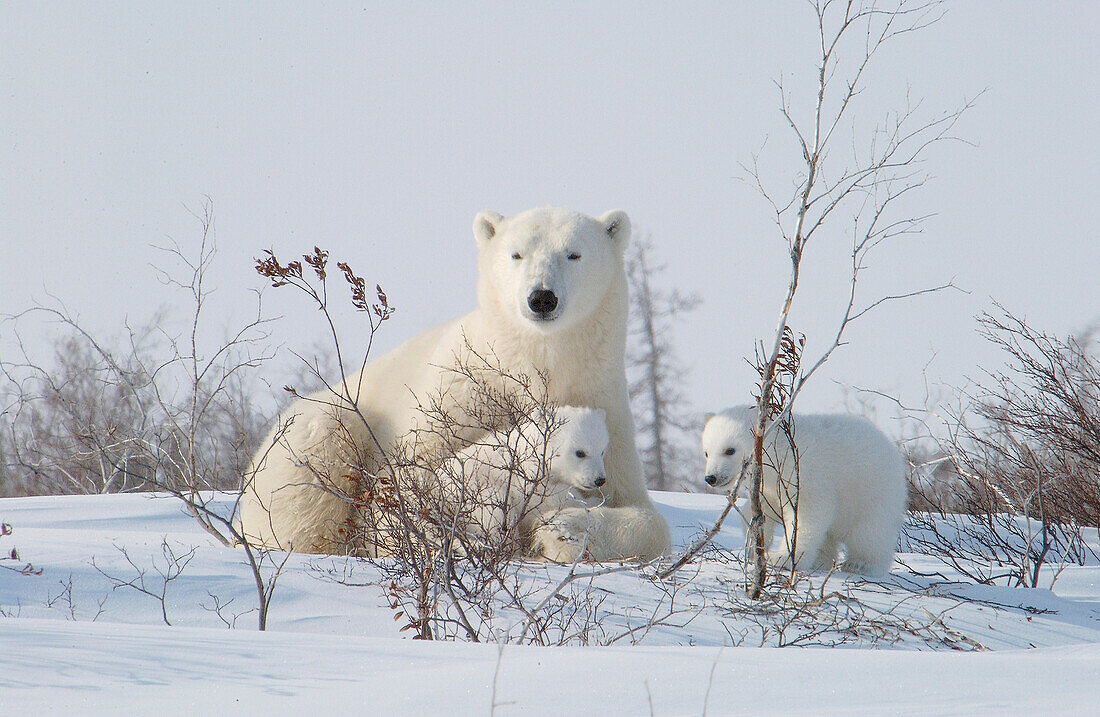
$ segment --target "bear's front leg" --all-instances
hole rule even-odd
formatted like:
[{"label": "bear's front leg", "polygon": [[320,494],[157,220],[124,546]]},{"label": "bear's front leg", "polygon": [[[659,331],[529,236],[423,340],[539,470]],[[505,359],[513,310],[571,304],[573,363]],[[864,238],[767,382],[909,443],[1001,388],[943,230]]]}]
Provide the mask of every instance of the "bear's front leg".
[{"label": "bear's front leg", "polygon": [[[667,525],[659,513],[642,508],[597,506],[593,508],[570,507],[560,510],[536,532],[536,542],[545,547],[544,555],[559,562],[572,562],[580,557],[597,562],[628,560],[650,561],[660,556],[669,543]],[[567,561],[554,557],[551,553],[567,557]]]},{"label": "bear's front leg", "polygon": [[[775,570],[790,571],[794,568],[802,572],[818,572],[830,570],[836,554],[836,542],[830,539],[827,531],[828,525],[811,519],[816,516],[799,516],[797,523],[793,509],[784,511],[784,539],[775,551],[769,552],[769,561]],[[792,548],[795,555],[792,562]]]},{"label": "bear's front leg", "polygon": [[607,492],[607,503],[589,510],[592,528],[589,539],[589,555],[595,561],[627,560],[652,561],[664,554],[671,544],[670,530],[667,523],[654,506],[645,487],[642,468],[634,440],[634,429],[624,388],[621,402],[611,404],[607,411],[611,443],[605,461],[611,490]]},{"label": "bear's front leg", "polygon": [[534,532],[532,553],[534,557],[565,564],[572,564],[582,559],[589,554],[592,527],[590,511],[583,508],[565,508],[544,517]]}]

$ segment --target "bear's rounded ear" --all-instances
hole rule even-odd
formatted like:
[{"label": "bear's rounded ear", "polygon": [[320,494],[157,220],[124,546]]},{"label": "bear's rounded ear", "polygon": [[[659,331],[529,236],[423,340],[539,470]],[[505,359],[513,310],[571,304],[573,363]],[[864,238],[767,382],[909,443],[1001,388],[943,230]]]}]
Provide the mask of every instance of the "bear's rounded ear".
[{"label": "bear's rounded ear", "polygon": [[716,414],[712,412],[708,412],[704,414],[704,424],[710,421],[710,419],[714,417]]},{"label": "bear's rounded ear", "polygon": [[617,248],[623,249],[628,241],[631,233],[631,223],[628,215],[623,210],[613,210],[601,215],[598,219],[608,236],[612,239]]},{"label": "bear's rounded ear", "polygon": [[477,214],[474,220],[473,227],[473,233],[479,244],[485,244],[496,235],[499,226],[503,219],[502,215],[498,213],[490,211],[482,211]]}]

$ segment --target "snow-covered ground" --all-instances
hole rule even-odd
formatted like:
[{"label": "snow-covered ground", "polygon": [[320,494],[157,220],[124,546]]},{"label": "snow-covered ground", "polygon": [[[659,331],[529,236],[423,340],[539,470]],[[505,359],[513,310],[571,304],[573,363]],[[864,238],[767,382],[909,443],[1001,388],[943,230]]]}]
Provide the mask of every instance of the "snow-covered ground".
[{"label": "snow-covered ground", "polygon": [[[267,633],[256,632],[255,591],[242,552],[221,547],[171,499],[140,494],[7,499],[0,501],[0,518],[14,529],[0,544],[43,571],[35,577],[0,570],[0,704],[6,714],[76,713],[149,714],[298,713],[305,709],[336,709],[355,714],[662,714],[709,715],[748,712],[939,714],[1012,713],[1045,710],[1084,714],[1098,709],[1100,677],[1100,565],[1066,567],[1051,590],[941,584],[913,574],[935,566],[927,556],[904,554],[889,579],[868,583],[841,574],[830,577],[822,595],[834,594],[838,622],[820,632],[739,612],[736,566],[714,559],[688,570],[673,591],[632,572],[604,576],[591,584],[601,599],[593,642],[615,641],[606,647],[545,647],[403,640],[381,588],[369,584],[374,568],[348,560],[292,556],[276,588]],[[717,496],[657,493],[654,497],[681,545],[713,521],[723,504]],[[796,639],[802,634],[811,645],[840,643],[858,649],[757,647]],[[734,517],[719,538],[728,549],[741,545],[741,528]],[[553,581],[565,568],[530,566],[530,580]],[[187,563],[181,572],[164,584],[171,566]],[[143,584],[155,597],[116,583]],[[651,629],[633,630],[655,615],[659,618]]]}]

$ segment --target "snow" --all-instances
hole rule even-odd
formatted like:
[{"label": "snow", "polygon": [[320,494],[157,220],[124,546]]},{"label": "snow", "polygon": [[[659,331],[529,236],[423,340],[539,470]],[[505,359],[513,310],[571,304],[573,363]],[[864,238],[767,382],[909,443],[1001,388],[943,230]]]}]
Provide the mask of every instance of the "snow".
[{"label": "snow", "polygon": [[[14,529],[0,544],[44,571],[37,577],[0,570],[0,701],[7,713],[150,714],[286,713],[318,708],[370,714],[600,714],[604,715],[772,713],[843,714],[961,714],[1048,711],[1086,712],[1095,709],[1095,686],[1100,678],[1100,565],[1067,566],[1050,590],[952,584],[935,584],[896,565],[889,579],[870,584],[842,574],[828,577],[830,589],[850,590],[866,605],[910,616],[940,615],[945,627],[988,650],[961,651],[907,634],[878,642],[864,635],[841,648],[781,649],[760,646],[752,625],[713,597],[734,568],[714,559],[691,571],[678,599],[693,606],[668,624],[656,626],[632,645],[625,639],[607,647],[549,647],[403,640],[380,588],[368,584],[373,567],[341,559],[292,556],[276,589],[267,633],[256,631],[254,588],[242,552],[219,546],[170,498],[133,494],[4,499],[0,503],[0,517]],[[644,578],[632,572],[604,576],[598,587],[606,597],[600,626],[608,636],[654,611],[663,594]],[[655,492],[654,497],[682,545],[719,514],[722,497]],[[161,590],[165,542],[177,556],[195,553],[180,575],[169,581],[163,615],[160,600],[126,587],[114,589],[108,576],[128,581],[138,574],[121,550],[145,573],[146,587]],[[741,544],[740,526],[731,518],[719,539],[730,548]],[[530,566],[531,579],[550,581],[565,568]],[[932,566],[929,557],[907,554],[898,556],[915,572]],[[212,608],[212,594],[229,607],[221,613],[237,627],[230,630]],[[352,586],[324,578],[332,570],[353,575]],[[748,630],[742,646],[730,646],[731,637]]]}]

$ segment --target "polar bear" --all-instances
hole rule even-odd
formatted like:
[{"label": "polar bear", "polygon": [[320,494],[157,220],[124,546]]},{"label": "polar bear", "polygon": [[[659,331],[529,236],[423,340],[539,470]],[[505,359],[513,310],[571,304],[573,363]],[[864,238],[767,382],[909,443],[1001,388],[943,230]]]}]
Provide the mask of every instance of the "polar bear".
[{"label": "polar bear", "polygon": [[[603,504],[591,510],[569,506],[557,514],[552,525],[567,549],[584,543],[593,560],[635,559],[650,560],[662,554],[670,544],[669,528],[653,505],[644,486],[628,398],[624,362],[628,298],[623,256],[630,233],[630,218],[620,210],[593,217],[561,208],[538,208],[509,217],[488,211],[477,214],[472,228],[478,247],[477,309],[423,333],[369,363],[341,385],[355,407],[323,391],[295,402],[286,410],[256,454],[245,476],[240,512],[241,530],[250,541],[270,548],[308,552],[338,552],[348,549],[346,527],[352,515],[347,496],[358,489],[348,478],[348,463],[359,465],[367,475],[380,475],[396,446],[413,444],[424,454],[457,450],[487,432],[473,428],[443,445],[431,445],[431,431],[424,431],[426,404],[461,421],[479,394],[465,367],[474,357],[510,375],[545,376],[550,403],[603,408],[609,434]],[[355,549],[372,555],[371,545]],[[568,540],[583,534],[585,541]]]},{"label": "polar bear", "polygon": [[558,531],[553,520],[568,507],[598,507],[604,499],[601,489],[606,483],[605,457],[610,441],[604,409],[566,406],[548,411],[538,419],[527,420],[508,433],[495,432],[458,452],[434,475],[441,484],[442,503],[462,517],[454,523],[464,526],[470,537],[498,539],[513,532],[531,554],[560,562],[577,557],[577,540]]},{"label": "polar bear", "polygon": [[[908,500],[904,461],[897,447],[867,419],[849,414],[795,415],[792,423],[795,451],[784,431],[777,430],[766,440],[762,484],[765,542],[769,545],[777,525],[783,525],[786,541],[780,557],[768,556],[775,567],[790,568],[790,538],[794,536],[795,567],[811,570],[829,569],[836,559],[839,543],[846,547],[845,571],[867,575],[884,575],[891,566]],[[739,406],[708,417],[701,437],[706,460],[705,482],[716,489],[735,489],[752,458],[757,413],[756,406]]]}]

